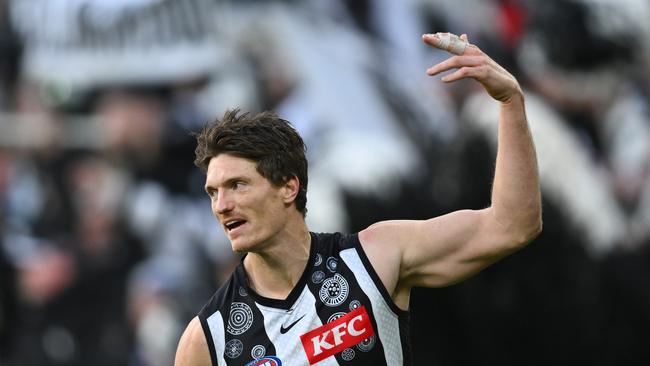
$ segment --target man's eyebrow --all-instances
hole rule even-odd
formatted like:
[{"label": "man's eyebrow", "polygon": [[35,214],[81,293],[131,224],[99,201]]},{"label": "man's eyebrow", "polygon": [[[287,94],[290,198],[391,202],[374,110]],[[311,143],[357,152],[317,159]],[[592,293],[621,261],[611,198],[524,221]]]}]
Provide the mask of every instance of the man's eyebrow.
[{"label": "man's eyebrow", "polygon": [[[229,178],[222,183],[220,184],[226,186],[227,186],[239,181],[244,182],[248,182],[251,180],[250,179],[243,176],[236,176]],[[208,194],[212,191],[217,190],[217,188],[215,188],[211,185],[206,185],[205,184],[204,189]]]},{"label": "man's eyebrow", "polygon": [[236,182],[249,182],[250,180],[250,179],[243,176],[235,176],[226,180],[223,184],[227,186],[232,184]]}]

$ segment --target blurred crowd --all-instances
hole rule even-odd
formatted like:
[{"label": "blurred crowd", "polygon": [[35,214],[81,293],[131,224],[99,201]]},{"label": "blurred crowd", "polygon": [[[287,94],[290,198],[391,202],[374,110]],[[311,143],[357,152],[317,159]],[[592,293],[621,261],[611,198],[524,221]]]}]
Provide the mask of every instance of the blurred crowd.
[{"label": "blurred crowd", "polygon": [[442,289],[417,289],[411,298],[414,364],[643,365],[650,363],[650,113],[650,3],[645,0],[346,0],[272,1],[164,0],[0,0],[0,366],[109,365],[151,366],[171,365],[181,331],[238,261],[211,213],[201,172],[193,166],[194,140],[192,133],[234,106],[249,111],[275,110],[298,129],[308,145],[310,183],[307,222],[312,231],[357,231],[376,221],[391,218],[427,218],[461,208],[482,208],[489,204],[495,152],[498,107],[475,82],[463,81],[447,85],[425,75],[425,69],[449,56],[423,45],[420,34],[438,31],[462,33],[517,77],[525,91],[528,117],[538,153],[544,209],[544,232],[531,246],[462,284]]}]

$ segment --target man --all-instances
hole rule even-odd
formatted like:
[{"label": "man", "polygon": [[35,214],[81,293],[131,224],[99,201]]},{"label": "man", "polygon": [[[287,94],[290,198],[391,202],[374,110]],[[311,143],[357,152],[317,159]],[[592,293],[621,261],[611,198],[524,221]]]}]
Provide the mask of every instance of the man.
[{"label": "man", "polygon": [[516,79],[463,36],[437,33],[422,36],[425,43],[451,52],[456,55],[426,70],[432,76],[451,69],[457,70],[442,78],[445,83],[473,77],[500,103],[499,140],[491,206],[481,210],[464,210],[423,221],[381,221],[354,235],[310,233],[304,219],[306,212],[307,166],[302,139],[287,122],[270,113],[251,116],[228,111],[221,121],[205,128],[198,136],[196,164],[207,172],[205,188],[211,200],[213,212],[222,225],[235,252],[247,253],[229,280],[190,323],[180,341],[175,365],[395,365],[409,364],[408,309],[411,288],[447,286],[467,278],[503,257],[521,248],[541,231],[541,209],[536,156],[525,116],[523,94]]}]

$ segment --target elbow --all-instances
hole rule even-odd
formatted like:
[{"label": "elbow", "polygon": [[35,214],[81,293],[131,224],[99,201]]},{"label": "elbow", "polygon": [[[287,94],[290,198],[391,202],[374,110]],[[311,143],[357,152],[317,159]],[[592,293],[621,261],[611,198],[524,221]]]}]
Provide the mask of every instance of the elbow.
[{"label": "elbow", "polygon": [[529,231],[528,236],[526,240],[527,243],[533,240],[538,237],[541,233],[543,229],[543,224],[541,216],[536,220],[535,225],[531,225],[531,227]]},{"label": "elbow", "polygon": [[542,215],[541,202],[538,202],[534,211],[533,219],[531,220],[531,224],[529,228],[528,237],[529,235],[528,242],[533,240],[538,237],[541,233],[543,229],[543,222]]},{"label": "elbow", "polygon": [[523,225],[521,231],[520,230],[514,239],[514,246],[516,250],[523,248],[531,242],[541,234],[543,226],[541,215],[535,220],[533,220],[525,225]]},{"label": "elbow", "polygon": [[[520,250],[531,242],[541,234],[543,225],[542,220],[541,210],[530,210],[524,214],[514,215],[509,216],[505,219],[499,219],[494,215],[496,225],[494,226],[498,228],[499,235],[503,250],[510,253]],[[495,210],[491,212],[495,215]]]}]

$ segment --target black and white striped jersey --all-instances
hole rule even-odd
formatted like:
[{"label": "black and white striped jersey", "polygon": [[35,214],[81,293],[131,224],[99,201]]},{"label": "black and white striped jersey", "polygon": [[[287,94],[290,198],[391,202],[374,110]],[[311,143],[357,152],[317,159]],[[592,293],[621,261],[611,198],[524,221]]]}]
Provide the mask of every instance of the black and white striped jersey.
[{"label": "black and white striped jersey", "polygon": [[304,365],[410,365],[410,346],[408,330],[409,314],[395,305],[370,263],[360,244],[357,234],[311,234],[310,258],[298,283],[285,300],[270,299],[260,296],[248,287],[247,276],[241,262],[229,279],[215,294],[198,315],[208,343],[213,365],[299,366]]}]

